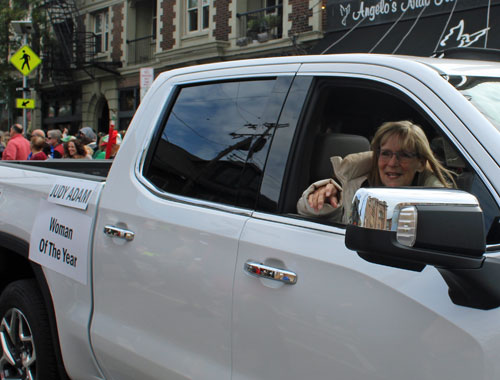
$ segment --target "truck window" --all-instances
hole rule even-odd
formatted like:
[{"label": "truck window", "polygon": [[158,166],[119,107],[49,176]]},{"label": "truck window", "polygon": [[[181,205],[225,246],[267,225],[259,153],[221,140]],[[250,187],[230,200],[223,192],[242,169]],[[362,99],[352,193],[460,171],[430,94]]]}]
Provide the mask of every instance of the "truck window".
[{"label": "truck window", "polygon": [[[296,205],[303,191],[312,183],[320,179],[333,177],[333,171],[328,158],[335,155],[344,156],[352,152],[369,150],[369,142],[381,124],[388,121],[409,120],[421,126],[425,132],[435,155],[446,168],[456,174],[456,183],[458,188],[474,194],[479,200],[483,209],[486,231],[488,235],[487,242],[491,244],[500,242],[500,234],[498,230],[498,221],[500,214],[498,206],[476,173],[450,142],[428,114],[403,93],[387,85],[368,80],[337,78],[315,78],[306,105],[303,109],[295,135],[291,157],[285,177],[285,186],[280,198],[281,209],[284,214],[297,214]],[[316,218],[316,222],[324,223],[328,221]],[[274,154],[271,150],[270,161]]]},{"label": "truck window", "polygon": [[186,86],[178,88],[175,100],[145,166],[145,177],[160,190],[170,193],[210,201],[250,208],[254,207],[271,138],[274,132],[282,105],[291,81],[291,77],[274,77],[255,80],[229,81]]}]

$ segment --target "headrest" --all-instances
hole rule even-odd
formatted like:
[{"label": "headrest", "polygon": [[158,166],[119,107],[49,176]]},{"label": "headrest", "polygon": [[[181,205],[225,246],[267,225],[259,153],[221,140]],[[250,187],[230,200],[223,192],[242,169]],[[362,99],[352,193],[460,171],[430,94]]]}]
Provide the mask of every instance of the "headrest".
[{"label": "headrest", "polygon": [[356,135],[340,133],[328,133],[324,134],[321,134],[316,137],[315,148],[312,156],[311,167],[311,181],[313,182],[318,180],[332,177],[333,171],[330,157],[337,156],[345,157],[347,154],[362,152],[370,150],[370,143],[366,137],[360,135]]}]

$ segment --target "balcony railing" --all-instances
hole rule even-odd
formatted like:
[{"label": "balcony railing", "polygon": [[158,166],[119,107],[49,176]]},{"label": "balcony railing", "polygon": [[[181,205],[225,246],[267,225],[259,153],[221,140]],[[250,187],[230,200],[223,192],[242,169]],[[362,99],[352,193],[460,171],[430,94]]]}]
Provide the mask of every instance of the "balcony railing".
[{"label": "balcony railing", "polygon": [[155,49],[155,41],[152,36],[147,36],[131,40],[127,40],[128,52],[128,64],[131,65],[143,63],[151,61],[153,57]]},{"label": "balcony railing", "polygon": [[274,6],[252,11],[237,14],[237,18],[239,19],[239,32],[237,42],[238,45],[243,46],[254,41],[263,42],[274,39],[278,39],[282,37],[283,28],[282,11],[282,4]]}]

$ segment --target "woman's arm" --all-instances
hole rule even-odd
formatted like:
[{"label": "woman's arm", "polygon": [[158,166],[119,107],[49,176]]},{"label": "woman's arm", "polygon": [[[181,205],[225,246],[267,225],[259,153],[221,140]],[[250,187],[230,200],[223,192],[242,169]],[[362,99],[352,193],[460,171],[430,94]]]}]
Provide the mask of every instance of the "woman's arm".
[{"label": "woman's arm", "polygon": [[307,216],[324,216],[329,218],[337,215],[338,213],[341,217],[343,207],[341,207],[342,199],[342,188],[332,179],[324,179],[316,182],[309,186],[303,193],[297,204],[297,210],[299,214]]}]

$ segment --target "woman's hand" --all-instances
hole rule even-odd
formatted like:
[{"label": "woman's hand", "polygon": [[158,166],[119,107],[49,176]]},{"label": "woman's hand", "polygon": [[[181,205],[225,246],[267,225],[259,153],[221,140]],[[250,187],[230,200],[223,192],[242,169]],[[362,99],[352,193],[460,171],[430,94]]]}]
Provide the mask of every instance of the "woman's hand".
[{"label": "woman's hand", "polygon": [[339,193],[337,189],[334,185],[330,183],[317,189],[312,193],[308,197],[308,202],[310,207],[316,211],[320,211],[323,207],[324,203],[327,202],[335,208],[339,207],[338,206],[339,198]]}]

